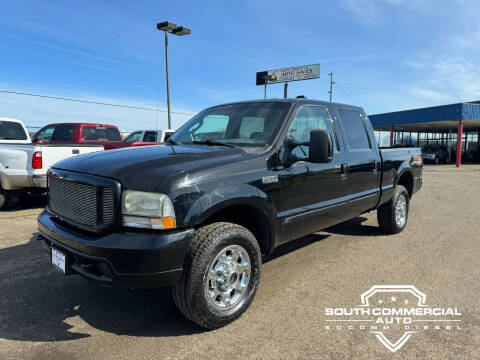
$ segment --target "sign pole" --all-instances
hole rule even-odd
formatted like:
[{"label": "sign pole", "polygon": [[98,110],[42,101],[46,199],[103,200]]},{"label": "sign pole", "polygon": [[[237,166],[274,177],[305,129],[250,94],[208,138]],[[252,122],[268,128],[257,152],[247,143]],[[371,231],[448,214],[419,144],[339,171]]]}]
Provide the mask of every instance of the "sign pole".
[{"label": "sign pole", "polygon": [[288,82],[285,82],[284,85],[284,97],[285,99],[288,98]]},{"label": "sign pole", "polygon": [[264,87],[264,99],[266,99],[266,93],[267,85],[265,82]]}]

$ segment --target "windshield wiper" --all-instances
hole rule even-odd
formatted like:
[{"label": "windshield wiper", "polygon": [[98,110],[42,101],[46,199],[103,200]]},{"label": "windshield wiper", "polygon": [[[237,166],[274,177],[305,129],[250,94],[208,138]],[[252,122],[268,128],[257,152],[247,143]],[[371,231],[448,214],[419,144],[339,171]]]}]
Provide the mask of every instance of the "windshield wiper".
[{"label": "windshield wiper", "polygon": [[194,144],[201,144],[215,146],[222,146],[234,148],[235,146],[231,144],[217,141],[208,139],[203,141],[199,141],[195,140],[191,142]]}]

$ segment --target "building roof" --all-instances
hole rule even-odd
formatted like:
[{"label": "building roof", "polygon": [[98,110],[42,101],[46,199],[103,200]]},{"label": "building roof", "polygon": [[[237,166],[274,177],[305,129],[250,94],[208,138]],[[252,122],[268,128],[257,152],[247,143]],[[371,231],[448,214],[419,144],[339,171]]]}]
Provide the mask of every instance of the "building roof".
[{"label": "building roof", "polygon": [[386,113],[371,115],[368,116],[375,130],[389,130],[392,125],[398,130],[431,129],[445,129],[456,128],[458,124],[458,120],[464,120],[464,127],[471,128],[480,128],[480,101],[474,101],[476,102],[460,103],[408,110]]}]

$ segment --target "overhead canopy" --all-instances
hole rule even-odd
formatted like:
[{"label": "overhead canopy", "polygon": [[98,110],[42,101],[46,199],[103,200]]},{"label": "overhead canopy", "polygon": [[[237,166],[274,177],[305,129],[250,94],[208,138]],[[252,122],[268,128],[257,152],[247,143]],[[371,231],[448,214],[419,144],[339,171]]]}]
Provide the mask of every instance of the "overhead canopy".
[{"label": "overhead canopy", "polygon": [[458,120],[463,120],[464,128],[480,128],[480,101],[466,103],[461,103],[416,109],[394,112],[371,115],[368,116],[375,130],[382,130],[389,131],[392,125],[398,131],[421,131],[451,129],[456,129],[458,125]]}]

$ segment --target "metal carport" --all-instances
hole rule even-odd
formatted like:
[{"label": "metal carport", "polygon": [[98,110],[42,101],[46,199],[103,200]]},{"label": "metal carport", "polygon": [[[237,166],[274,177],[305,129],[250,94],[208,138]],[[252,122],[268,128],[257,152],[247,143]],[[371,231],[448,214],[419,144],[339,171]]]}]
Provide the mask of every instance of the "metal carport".
[{"label": "metal carport", "polygon": [[[429,139],[437,143],[446,144],[450,153],[452,140],[455,139],[456,145],[455,157],[456,159],[456,166],[459,167],[462,160],[462,151],[464,151],[465,156],[473,154],[476,161],[480,159],[479,135],[480,127],[480,101],[461,103],[386,113],[371,115],[369,117],[375,130],[380,131],[390,131],[390,147],[395,145],[395,135],[401,134],[401,144],[405,145],[404,138],[405,133],[410,133],[409,144],[414,145],[412,142],[412,133],[417,133],[416,145],[419,146],[421,141],[426,140],[428,146],[429,138],[429,134],[434,135]],[[470,139],[470,144],[477,148],[466,147]],[[420,138],[422,133],[423,139]]]}]

